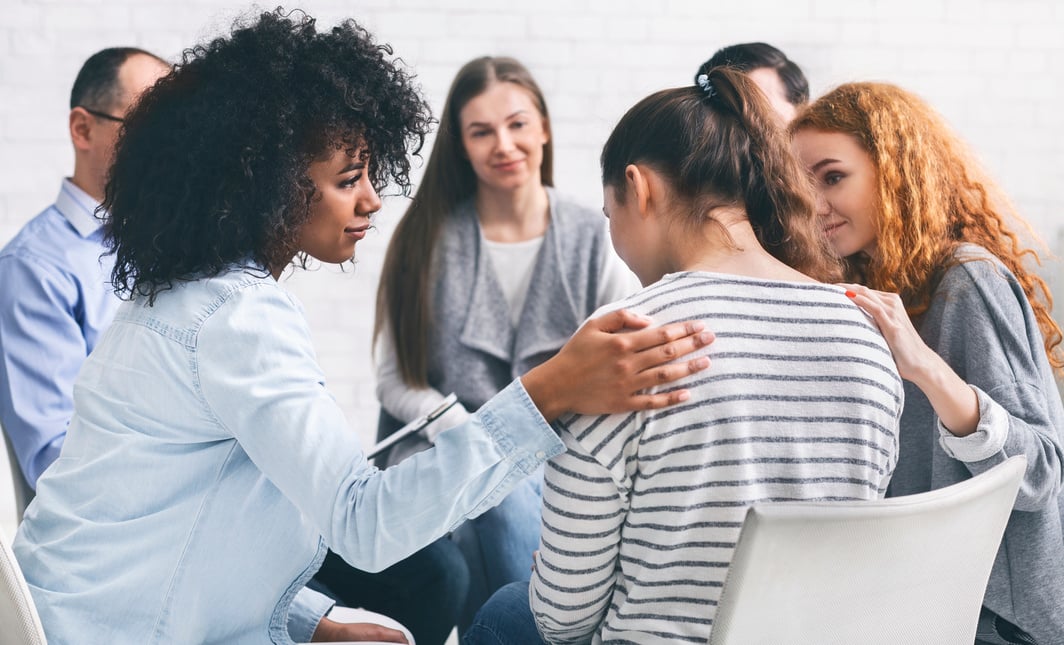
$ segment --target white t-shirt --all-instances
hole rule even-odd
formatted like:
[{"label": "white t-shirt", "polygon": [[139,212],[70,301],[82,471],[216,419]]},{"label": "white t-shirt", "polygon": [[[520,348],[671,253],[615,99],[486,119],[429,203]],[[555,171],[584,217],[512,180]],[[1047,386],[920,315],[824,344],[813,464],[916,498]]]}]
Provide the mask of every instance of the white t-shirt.
[{"label": "white t-shirt", "polygon": [[[409,420],[431,411],[443,402],[445,395],[430,387],[413,389],[402,380],[394,338],[386,325],[382,330],[375,347],[374,356],[377,367],[377,395],[383,408],[397,419]],[[529,288],[536,261],[545,236],[541,236],[531,240],[514,243],[485,242],[498,280],[511,311],[511,324],[516,326]],[[610,247],[604,255],[599,306],[603,306],[632,294],[640,288],[639,281]],[[424,431],[430,442],[442,431],[465,422],[471,414],[460,404],[452,407]]]},{"label": "white t-shirt", "polygon": [[517,242],[498,242],[484,239],[485,248],[495,271],[497,281],[501,288],[510,311],[511,324],[517,327],[535,267],[535,262],[545,237],[542,235],[528,240]]}]

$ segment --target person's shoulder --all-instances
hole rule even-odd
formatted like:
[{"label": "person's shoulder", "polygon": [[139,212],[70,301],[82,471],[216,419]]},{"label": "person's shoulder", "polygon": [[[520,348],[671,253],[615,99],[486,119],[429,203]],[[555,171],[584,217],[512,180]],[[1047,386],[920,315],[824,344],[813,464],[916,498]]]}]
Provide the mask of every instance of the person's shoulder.
[{"label": "person's shoulder", "polygon": [[660,308],[662,297],[666,297],[680,285],[684,282],[687,274],[680,273],[667,275],[657,282],[639,289],[633,293],[613,302],[603,305],[592,314],[590,318],[596,318],[614,311],[624,309],[642,315],[648,315],[653,310]]},{"label": "person's shoulder", "polygon": [[55,206],[51,205],[26,222],[11,239],[0,250],[0,257],[8,257],[12,256],[50,258],[63,249],[65,245],[64,238],[76,236],[71,235],[65,219]]},{"label": "person's shoulder", "polygon": [[596,210],[548,186],[547,190],[552,206],[552,210],[556,216],[565,220],[567,224],[588,227],[605,228],[605,218],[601,211]]},{"label": "person's shoulder", "polygon": [[930,303],[932,311],[946,307],[967,316],[983,316],[996,324],[1000,321],[1013,320],[1020,311],[1029,309],[1030,305],[1021,284],[1014,274],[994,255],[981,246],[970,244],[963,244],[954,252],[953,263],[944,270],[933,290]]},{"label": "person's shoulder", "polygon": [[228,303],[239,302],[266,302],[277,301],[293,305],[293,299],[266,270],[252,263],[247,264],[234,264],[217,274],[203,279],[191,281],[189,287],[200,291],[200,297],[209,302],[208,308],[212,310]]},{"label": "person's shoulder", "polygon": [[992,291],[1002,289],[1011,291],[1018,281],[1014,274],[1004,265],[1000,259],[982,246],[967,243],[961,245],[955,250],[951,263],[943,272],[936,287],[935,292],[953,292],[974,289],[985,291]]},{"label": "person's shoulder", "polygon": [[6,245],[0,248],[0,274],[17,274],[37,276],[41,280],[56,280],[71,284],[79,281],[79,274],[87,273],[85,266],[90,258],[94,263],[106,250],[98,241],[85,239],[77,235],[54,206],[50,206],[27,222]]},{"label": "person's shoulder", "polygon": [[135,320],[139,319],[156,321],[180,329],[199,329],[207,320],[227,318],[234,315],[247,316],[259,316],[260,322],[269,321],[276,312],[266,313],[271,309],[295,309],[297,305],[265,270],[254,266],[232,265],[218,274],[182,280],[175,280],[171,286],[158,292],[153,302],[149,304],[145,297],[136,297],[134,306],[119,317]]},{"label": "person's shoulder", "polygon": [[596,269],[601,266],[604,257],[612,251],[607,221],[601,211],[596,211],[559,193],[552,188],[548,188],[548,194],[551,201],[551,228],[554,232],[553,237],[560,246],[564,259],[574,265],[590,266]]},{"label": "person's shoulder", "polygon": [[443,256],[449,256],[455,253],[467,253],[470,249],[469,241],[477,236],[477,226],[478,216],[474,198],[472,195],[458,202],[440,221],[439,235],[435,242],[438,248],[444,249]]},{"label": "person's shoulder", "polygon": [[211,338],[213,343],[234,343],[251,346],[257,345],[264,351],[271,351],[283,347],[290,349],[297,347],[307,348],[311,346],[310,333],[302,306],[297,299],[280,285],[268,272],[255,266],[232,266],[222,274],[197,282],[204,293],[197,303],[201,308],[190,329],[201,338]]}]

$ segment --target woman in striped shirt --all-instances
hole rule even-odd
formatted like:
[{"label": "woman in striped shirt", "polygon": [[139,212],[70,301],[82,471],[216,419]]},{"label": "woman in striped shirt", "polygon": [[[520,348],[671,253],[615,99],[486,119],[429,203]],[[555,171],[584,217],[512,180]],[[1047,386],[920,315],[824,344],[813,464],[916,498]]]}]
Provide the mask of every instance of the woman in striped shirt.
[{"label": "woman in striped shirt", "polygon": [[707,641],[721,588],[747,506],[762,501],[871,499],[883,496],[898,454],[897,427],[903,402],[902,385],[885,342],[869,318],[839,288],[820,283],[839,279],[839,268],[824,247],[809,186],[763,96],[745,76],[726,68],[702,69],[696,85],[654,93],[628,111],[609,138],[602,154],[605,207],[615,248],[646,288],[616,305],[642,312],[661,324],[684,318],[703,318],[716,333],[709,373],[685,382],[692,399],[668,412],[564,417],[556,424],[568,451],[549,462],[545,476],[542,536],[529,591],[507,587],[484,608],[467,642],[528,642],[537,639],[531,620],[501,625],[499,609],[512,610],[528,597],[539,636],[552,643],[604,642],[648,644]]}]

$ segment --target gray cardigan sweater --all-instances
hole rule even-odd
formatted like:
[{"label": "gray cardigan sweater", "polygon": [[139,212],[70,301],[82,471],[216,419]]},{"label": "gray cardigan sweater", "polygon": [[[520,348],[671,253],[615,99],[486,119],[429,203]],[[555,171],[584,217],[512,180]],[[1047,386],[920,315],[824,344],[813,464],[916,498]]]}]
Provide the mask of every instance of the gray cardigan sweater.
[{"label": "gray cardigan sweater", "polygon": [[601,304],[601,271],[610,242],[601,214],[562,198],[549,187],[550,221],[537,259],[526,299],[516,329],[510,322],[510,312],[484,247],[475,207],[471,199],[460,206],[442,229],[433,255],[433,324],[430,331],[428,383],[440,392],[455,392],[460,402],[469,410],[476,409],[520,375],[551,357]]},{"label": "gray cardigan sweater", "polygon": [[907,495],[937,489],[966,479],[1018,454],[1026,455],[1029,464],[994,564],[984,601],[985,607],[1025,630],[1042,645],[1064,644],[1064,495],[1062,491],[1064,412],[1034,313],[1016,277],[984,248],[965,244],[957,253],[962,262],[946,270],[918,327],[922,337],[978,394],[981,418],[978,430],[970,437],[956,438],[941,426],[926,397],[908,381],[900,433],[900,457],[887,496]]}]

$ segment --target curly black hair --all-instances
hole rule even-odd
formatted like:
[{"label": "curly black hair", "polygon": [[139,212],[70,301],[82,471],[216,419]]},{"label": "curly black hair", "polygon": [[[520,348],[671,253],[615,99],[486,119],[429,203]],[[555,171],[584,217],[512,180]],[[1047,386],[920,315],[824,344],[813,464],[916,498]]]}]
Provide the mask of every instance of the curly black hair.
[{"label": "curly black hair", "polygon": [[326,32],[317,32],[314,19],[301,12],[286,13],[279,7],[247,24],[238,21],[231,34],[185,51],[176,68],[141,98],[122,130],[105,192],[104,208],[110,213],[104,228],[116,262],[111,281],[119,296],[153,298],[176,282],[217,275],[234,263],[254,262],[272,272],[303,256],[297,247],[298,230],[307,221],[316,192],[307,172],[310,163],[338,149],[368,153],[371,182],[379,189],[390,183],[409,193],[410,154],[418,154],[432,122],[428,107],[388,45],[376,43],[366,30],[350,19]]}]

